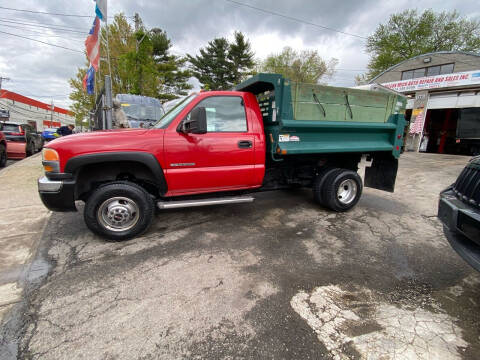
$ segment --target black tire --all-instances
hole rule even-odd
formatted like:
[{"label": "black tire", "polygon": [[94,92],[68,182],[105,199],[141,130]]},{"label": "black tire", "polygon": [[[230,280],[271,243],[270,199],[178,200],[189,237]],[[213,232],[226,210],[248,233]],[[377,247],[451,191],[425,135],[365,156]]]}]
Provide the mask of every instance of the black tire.
[{"label": "black tire", "polygon": [[7,158],[7,153],[6,148],[4,144],[0,144],[0,167],[4,167],[6,166]]},{"label": "black tire", "polygon": [[35,146],[33,142],[29,142],[26,147],[26,155],[27,157],[33,155],[35,151]]},{"label": "black tire", "polygon": [[328,166],[324,166],[326,167],[321,168],[314,180],[312,189],[313,193],[314,201],[318,204],[322,206],[326,206],[325,205],[322,198],[322,189],[326,179],[328,175],[332,173],[333,171],[337,171],[339,169],[337,168],[333,168]]},{"label": "black tire", "polygon": [[[332,172],[327,176],[323,185],[322,194],[322,199],[325,205],[332,210],[339,212],[347,211],[354,207],[358,202],[362,194],[363,186],[361,177],[354,171],[343,169],[338,169]],[[339,193],[340,185],[345,189]]]},{"label": "black tire", "polygon": [[[131,182],[124,181],[105,184],[96,189],[87,200],[84,211],[84,219],[87,226],[94,233],[110,240],[119,241],[130,239],[143,233],[149,228],[153,219],[155,208],[153,199],[151,195],[141,187]],[[131,220],[132,224],[128,223],[124,226],[112,224],[115,220],[127,221],[121,217],[126,217]],[[120,198],[125,200],[117,200]]]}]

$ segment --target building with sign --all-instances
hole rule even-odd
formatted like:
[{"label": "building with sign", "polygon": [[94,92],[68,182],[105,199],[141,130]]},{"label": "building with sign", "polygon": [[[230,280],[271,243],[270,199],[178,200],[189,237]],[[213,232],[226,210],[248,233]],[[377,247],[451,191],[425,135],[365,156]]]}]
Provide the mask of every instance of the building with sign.
[{"label": "building with sign", "polygon": [[406,150],[439,153],[460,154],[471,155],[480,154],[480,53],[454,52],[443,51],[420,55],[404,61],[391,67],[371,80],[371,83],[377,83],[402,93],[409,98],[406,117],[410,122],[405,144]]},{"label": "building with sign", "polygon": [[75,124],[75,119],[70,111],[56,106],[42,102],[36,100],[17,93],[2,89],[0,92],[0,113],[9,114],[0,120],[8,121],[20,124],[30,124],[38,131],[42,131],[47,128],[57,128],[64,125]]}]

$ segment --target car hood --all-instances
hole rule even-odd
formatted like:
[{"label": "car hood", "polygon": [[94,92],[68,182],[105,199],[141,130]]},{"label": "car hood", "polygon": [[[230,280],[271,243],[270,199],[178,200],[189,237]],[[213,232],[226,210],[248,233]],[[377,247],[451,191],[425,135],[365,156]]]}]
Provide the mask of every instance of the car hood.
[{"label": "car hood", "polygon": [[94,140],[100,140],[102,138],[118,138],[131,137],[141,135],[145,133],[149,129],[114,129],[110,130],[107,130],[90,132],[80,133],[64,136],[60,137],[53,141],[49,143],[49,147],[53,147],[58,146],[65,143],[71,144],[74,142],[81,141],[79,142]]},{"label": "car hood", "polygon": [[475,156],[477,157],[473,157],[470,161],[470,163],[477,165],[480,165],[480,156]]},{"label": "car hood", "polygon": [[152,147],[157,147],[163,143],[163,136],[159,135],[165,130],[157,129],[117,129],[115,130],[99,131],[69,135],[54,140],[48,143],[46,147],[57,150],[60,156],[61,167],[63,168],[66,161],[72,157],[87,154],[106,152],[125,152],[134,151],[149,152],[153,151]]}]

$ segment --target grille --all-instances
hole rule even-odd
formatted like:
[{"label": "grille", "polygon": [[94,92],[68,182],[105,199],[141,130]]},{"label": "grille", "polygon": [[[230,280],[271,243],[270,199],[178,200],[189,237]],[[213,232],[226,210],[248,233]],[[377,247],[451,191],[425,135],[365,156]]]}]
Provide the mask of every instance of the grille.
[{"label": "grille", "polygon": [[479,207],[480,203],[480,169],[476,168],[471,165],[467,165],[461,173],[454,185],[453,189],[458,198],[464,202],[474,205]]}]

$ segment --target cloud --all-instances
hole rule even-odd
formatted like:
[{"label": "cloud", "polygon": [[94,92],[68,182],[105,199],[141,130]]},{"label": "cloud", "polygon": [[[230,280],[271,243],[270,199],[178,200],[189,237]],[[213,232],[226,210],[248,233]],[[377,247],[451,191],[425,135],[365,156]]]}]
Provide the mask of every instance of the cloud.
[{"label": "cloud", "polygon": [[[355,75],[362,72],[368,62],[362,39],[309,25],[239,5],[227,0],[163,0],[159,2],[148,0],[118,0],[109,2],[109,15],[122,12],[131,18],[137,11],[147,27],[159,27],[166,30],[174,45],[173,49],[176,54],[195,53],[215,37],[231,37],[235,29],[245,33],[251,42],[257,58],[263,58],[269,54],[280,52],[285,45],[298,49],[315,49],[326,59],[335,58],[339,60],[338,70],[331,84],[351,87]],[[358,1],[348,0],[302,0],[296,1],[274,0],[234,0],[246,4],[342,31],[363,36],[371,34],[379,23],[385,22],[391,14],[410,8],[444,10],[457,9],[463,15],[477,18],[480,14],[474,3],[457,0],[442,3],[432,0],[426,0],[420,3],[412,0],[383,1],[369,0]],[[50,96],[54,95],[56,104],[66,106],[70,104],[67,95],[70,91],[67,80],[75,75],[77,67],[85,65],[83,54],[61,49],[0,33],[0,76],[8,76],[12,80],[3,84],[5,88],[27,95],[45,96],[39,100],[50,101]],[[9,11],[0,9],[0,30],[83,51],[83,42],[93,19],[94,1],[27,0],[20,3],[0,0],[0,6],[51,12],[92,15],[92,18],[61,17]],[[81,33],[47,29],[8,22],[4,20],[39,23],[49,26],[66,27],[77,30]]]}]

